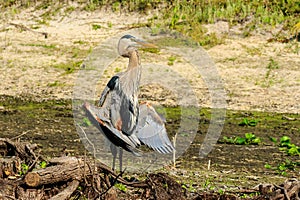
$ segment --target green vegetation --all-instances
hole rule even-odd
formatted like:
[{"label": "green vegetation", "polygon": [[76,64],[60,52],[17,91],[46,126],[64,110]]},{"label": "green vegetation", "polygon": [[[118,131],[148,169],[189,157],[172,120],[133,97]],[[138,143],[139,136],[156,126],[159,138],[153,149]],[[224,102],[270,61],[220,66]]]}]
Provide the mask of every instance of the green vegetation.
[{"label": "green vegetation", "polygon": [[[218,21],[227,21],[232,25],[243,22],[247,22],[243,34],[245,37],[251,35],[251,32],[257,29],[263,30],[267,30],[279,24],[283,25],[282,30],[289,30],[291,35],[299,38],[300,23],[299,20],[300,4],[296,1],[270,0],[263,1],[255,0],[218,0],[204,1],[200,0],[190,1],[185,0],[183,1],[163,1],[151,0],[147,1],[143,0],[132,0],[128,1],[120,0],[92,0],[87,2],[76,0],[79,5],[77,9],[83,9],[89,11],[93,11],[102,7],[110,8],[114,12],[122,12],[124,11],[146,13],[150,10],[159,9],[159,15],[155,15],[149,19],[148,23],[142,25],[152,27],[154,32],[158,33],[162,30],[166,28],[177,31],[191,38],[199,44],[208,48],[223,43],[226,36],[218,36],[214,33],[206,34],[206,29],[201,25],[205,23],[214,23]],[[11,1],[0,0],[0,10],[10,8],[12,14],[18,13],[22,7],[34,7],[37,9],[47,9],[39,23],[43,24],[47,24],[50,18],[61,12],[61,8],[69,1],[63,0],[58,2],[53,0],[45,0],[41,1],[29,0],[17,1],[19,0],[9,0]],[[68,6],[62,14],[66,14],[72,12],[76,9],[72,6]],[[100,29],[102,25],[95,24],[91,25],[94,30]],[[281,31],[274,36],[278,38],[286,37]],[[112,23],[108,23],[108,27],[112,27]]]},{"label": "green vegetation", "polygon": [[175,59],[176,61],[176,56],[170,56],[168,59],[168,64],[169,66],[174,65]]},{"label": "green vegetation", "polygon": [[117,183],[113,186],[119,189],[120,191],[125,192],[127,191],[127,189],[126,185],[125,185],[121,183]]},{"label": "green vegetation", "polygon": [[[291,143],[291,138],[287,136],[282,136],[279,140],[279,145],[278,143],[278,139],[273,137],[270,137],[270,139],[274,144],[278,145],[280,151],[281,151],[285,152],[287,156],[300,156],[300,147],[295,144]],[[293,161],[289,159],[286,158],[286,161],[279,163],[276,167],[272,167],[270,164],[266,164],[265,167],[266,169],[270,169],[275,170],[278,174],[286,176],[288,172],[289,171],[293,170],[292,171],[296,170],[296,168],[300,167],[300,162],[298,161]]]},{"label": "green vegetation", "polygon": [[23,175],[26,174],[29,168],[29,166],[25,163],[21,163],[21,170],[19,171],[19,175]]},{"label": "green vegetation", "polygon": [[48,83],[47,86],[50,87],[61,87],[65,85],[65,84],[60,82],[56,80],[56,81]]},{"label": "green vegetation", "polygon": [[267,70],[265,75],[262,81],[257,81],[256,84],[258,85],[262,85],[260,86],[265,87],[267,88],[272,86],[277,83],[279,83],[283,80],[278,79],[276,76],[276,70],[280,68],[279,63],[271,57],[270,56],[269,61],[266,67]]},{"label": "green vegetation", "polygon": [[95,30],[101,29],[101,25],[97,24],[92,24],[92,29]]},{"label": "green vegetation", "polygon": [[56,49],[56,45],[52,44],[23,44],[21,45],[28,46],[37,47],[41,47],[47,49]]},{"label": "green vegetation", "polygon": [[250,121],[248,118],[244,118],[239,124],[241,126],[250,126],[255,127],[257,125],[258,121],[259,120],[254,119],[250,119]]},{"label": "green vegetation", "polygon": [[47,164],[47,162],[46,161],[42,161],[43,162],[40,162],[39,166],[41,166],[39,167],[43,169],[46,168]]},{"label": "green vegetation", "polygon": [[278,148],[282,151],[286,152],[288,156],[289,155],[292,156],[296,155],[300,156],[300,147],[292,143],[291,144],[291,140],[290,137],[286,136],[284,136],[280,138],[280,145],[279,143],[280,148]]},{"label": "green vegetation", "polygon": [[74,71],[79,69],[81,64],[82,64],[82,61],[78,61],[76,62],[72,61],[67,63],[62,63],[54,65],[53,67],[55,68],[64,70],[66,72],[63,74],[69,74],[74,72]]},{"label": "green vegetation", "polygon": [[285,176],[287,175],[288,171],[292,171],[296,170],[297,167],[300,167],[300,162],[297,162],[286,159],[286,161],[284,162],[282,162],[275,167],[273,167],[269,164],[265,164],[265,168],[268,169],[272,169],[272,170],[276,171],[277,174]]},{"label": "green vegetation", "polygon": [[300,147],[295,144],[291,142],[291,138],[287,136],[282,136],[279,141],[279,144],[276,143],[278,143],[278,139],[273,137],[270,137],[270,140],[275,144],[279,146],[279,150],[287,153],[287,155],[292,156],[300,156]]},{"label": "green vegetation", "polygon": [[237,136],[231,137],[223,136],[223,139],[218,142],[223,143],[230,144],[245,145],[254,145],[252,144],[256,145],[260,143],[261,143],[261,139],[253,134],[251,133],[245,133],[245,137],[241,137]]}]

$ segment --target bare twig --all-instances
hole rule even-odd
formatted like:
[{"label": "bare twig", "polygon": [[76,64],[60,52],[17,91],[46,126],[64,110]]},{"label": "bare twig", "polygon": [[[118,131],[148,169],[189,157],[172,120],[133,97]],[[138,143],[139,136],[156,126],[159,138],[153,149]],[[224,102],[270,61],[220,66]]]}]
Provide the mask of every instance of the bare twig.
[{"label": "bare twig", "polygon": [[48,39],[48,33],[46,32],[35,31],[29,28],[22,24],[18,24],[14,23],[10,22],[12,23],[8,23],[8,26],[11,25],[21,29],[21,30],[28,31],[32,32],[36,34],[40,34],[44,36],[46,40],[47,37]]},{"label": "bare twig", "polygon": [[29,132],[31,131],[29,130],[27,131],[25,131],[19,135],[11,138],[9,139],[13,140],[17,139],[23,136],[24,135],[25,135]]},{"label": "bare twig", "polygon": [[275,187],[282,190],[284,193],[285,198],[288,200],[290,200],[290,197],[289,197],[285,188],[277,185],[275,183],[274,185]]}]

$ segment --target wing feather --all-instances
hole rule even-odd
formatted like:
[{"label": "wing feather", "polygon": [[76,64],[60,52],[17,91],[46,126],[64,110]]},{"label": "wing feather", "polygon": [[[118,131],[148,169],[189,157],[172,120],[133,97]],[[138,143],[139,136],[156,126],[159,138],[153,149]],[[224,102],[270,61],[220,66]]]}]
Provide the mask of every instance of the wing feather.
[{"label": "wing feather", "polygon": [[155,150],[161,153],[170,153],[175,150],[171,142],[168,137],[164,124],[163,120],[161,118],[157,113],[153,107],[148,104],[141,104],[139,107],[139,112],[140,110],[137,131],[137,136],[139,140],[146,145]]},{"label": "wing feather", "polygon": [[111,123],[110,121],[105,114],[105,110],[100,107],[93,106],[86,102],[83,106],[86,112],[88,117],[93,124],[111,141],[114,145],[119,146],[130,152],[134,153],[135,155],[139,155],[137,147],[141,144],[138,138],[134,135],[128,136],[123,133],[115,128],[114,127]]},{"label": "wing feather", "polygon": [[129,71],[130,72],[122,72],[111,78],[101,95],[99,102],[99,106],[106,108],[110,113],[110,120],[113,127],[118,129],[117,125],[119,120],[121,119],[122,123],[121,129],[123,133],[129,136],[133,134],[135,130],[137,123],[139,111],[138,110],[138,104],[137,95],[138,85],[139,81],[132,81],[129,76],[132,76],[133,72]]}]

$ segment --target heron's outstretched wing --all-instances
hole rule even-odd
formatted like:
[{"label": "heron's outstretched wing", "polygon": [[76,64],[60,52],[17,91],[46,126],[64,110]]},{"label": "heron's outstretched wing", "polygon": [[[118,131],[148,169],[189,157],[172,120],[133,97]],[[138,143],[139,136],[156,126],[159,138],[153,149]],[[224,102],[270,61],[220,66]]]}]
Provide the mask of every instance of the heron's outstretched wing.
[{"label": "heron's outstretched wing", "polygon": [[119,130],[122,130],[123,133],[127,135],[131,135],[134,131],[136,127],[137,123],[138,115],[138,105],[137,94],[138,86],[136,86],[138,82],[134,82],[129,76],[133,73],[129,72],[124,73],[120,73],[115,76],[111,78],[101,95],[99,102],[99,106],[100,106],[110,111],[110,120],[113,127]]},{"label": "heron's outstretched wing", "polygon": [[111,122],[110,121],[107,117],[105,113],[105,110],[100,107],[97,107],[90,104],[86,102],[87,103],[84,103],[83,107],[87,115],[90,120],[100,131],[101,132],[115,145],[121,147],[127,151],[131,152],[136,155],[139,155],[137,147],[141,144],[138,138],[134,134],[129,136],[126,135],[112,126]]},{"label": "heron's outstretched wing", "polygon": [[174,148],[168,137],[163,121],[152,106],[146,103],[142,103],[144,104],[140,104],[139,108],[140,112],[138,121],[137,132],[137,136],[139,140],[146,145],[155,150],[161,153],[171,153],[174,149]]}]

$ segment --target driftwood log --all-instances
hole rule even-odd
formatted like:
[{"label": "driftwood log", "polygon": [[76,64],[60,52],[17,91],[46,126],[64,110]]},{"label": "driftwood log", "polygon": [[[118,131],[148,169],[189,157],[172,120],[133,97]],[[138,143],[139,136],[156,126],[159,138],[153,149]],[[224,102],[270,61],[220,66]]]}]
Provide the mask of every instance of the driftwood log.
[{"label": "driftwood log", "polygon": [[[59,159],[61,160],[60,164],[52,166],[47,167],[43,169],[36,170],[31,172],[28,172],[25,177],[25,182],[28,186],[33,187],[35,187],[43,185],[53,184],[64,181],[75,180],[81,180],[84,173],[81,171],[85,169],[85,167],[84,162],[80,159],[73,157],[60,157]],[[58,159],[57,157],[56,160]]]}]

